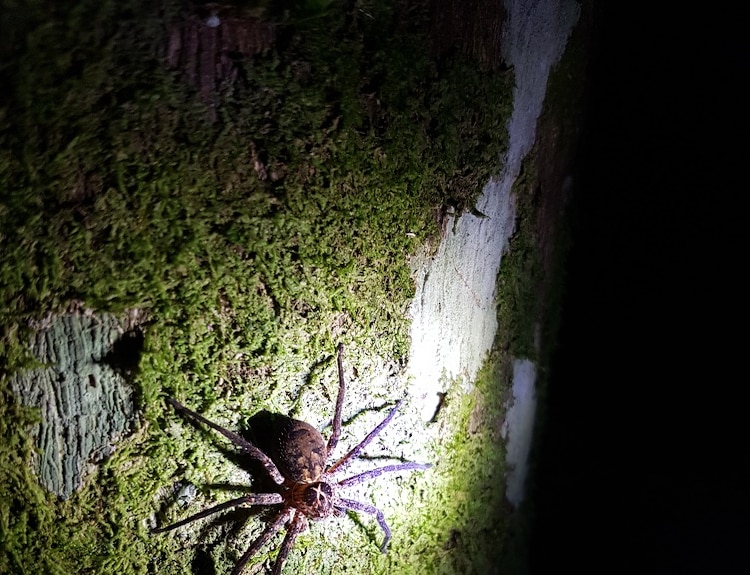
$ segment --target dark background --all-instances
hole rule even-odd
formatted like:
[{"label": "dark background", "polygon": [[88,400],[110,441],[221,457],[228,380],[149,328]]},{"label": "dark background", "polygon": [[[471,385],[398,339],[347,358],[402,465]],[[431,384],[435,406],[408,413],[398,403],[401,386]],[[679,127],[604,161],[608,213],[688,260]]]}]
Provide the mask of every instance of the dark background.
[{"label": "dark background", "polygon": [[593,7],[593,34],[585,136],[578,164],[573,210],[573,240],[559,349],[553,358],[547,418],[541,432],[540,457],[532,499],[536,513],[529,561],[533,572],[750,573],[750,484],[742,466],[748,461],[747,394],[745,291],[741,283],[748,259],[744,249],[747,212],[740,203],[749,190],[746,171],[750,166],[747,123],[750,47],[739,14],[716,14],[712,7],[678,9],[634,4],[599,2]]}]

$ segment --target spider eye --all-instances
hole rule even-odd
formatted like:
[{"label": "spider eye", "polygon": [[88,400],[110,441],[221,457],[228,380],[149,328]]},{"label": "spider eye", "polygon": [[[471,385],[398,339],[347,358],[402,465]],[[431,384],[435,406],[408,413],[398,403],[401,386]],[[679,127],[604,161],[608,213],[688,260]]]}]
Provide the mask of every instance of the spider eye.
[{"label": "spider eye", "polygon": [[318,482],[307,485],[300,494],[299,499],[295,502],[298,508],[309,517],[316,518],[321,518],[330,515],[333,511],[333,489],[331,485],[325,482]]}]

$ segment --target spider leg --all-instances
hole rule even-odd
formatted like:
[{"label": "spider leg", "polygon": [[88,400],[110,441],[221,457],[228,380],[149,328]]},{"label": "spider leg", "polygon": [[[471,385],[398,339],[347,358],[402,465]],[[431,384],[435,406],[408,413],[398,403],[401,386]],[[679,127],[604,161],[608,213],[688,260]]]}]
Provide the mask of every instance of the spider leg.
[{"label": "spider leg", "polygon": [[285,481],[278,469],[268,456],[250,442],[243,438],[239,435],[222,427],[184,406],[174,399],[168,397],[167,400],[176,410],[182,412],[190,418],[205,424],[219,432],[226,437],[241,449],[262,464],[272,478],[278,485],[282,485]]},{"label": "spider leg", "polygon": [[292,516],[294,510],[289,506],[277,514],[272,523],[252,542],[250,546],[243,554],[231,573],[231,575],[240,575],[249,560],[271,537],[277,533]]},{"label": "spider leg", "polygon": [[267,494],[252,494],[239,497],[206,509],[173,524],[163,527],[153,529],[151,533],[161,533],[173,530],[197,520],[213,514],[228,508],[236,507],[242,505],[275,505],[283,502],[283,497],[277,493],[269,493]]},{"label": "spider leg", "polygon": [[391,538],[391,531],[385,519],[383,512],[379,509],[371,505],[353,500],[343,498],[339,498],[340,505],[337,507],[341,510],[349,509],[354,511],[367,513],[375,516],[377,521],[386,536],[380,548],[382,553],[386,553],[387,546]]},{"label": "spider leg", "polygon": [[348,478],[338,482],[338,485],[343,488],[358,484],[375,477],[377,477],[385,473],[395,472],[409,470],[424,470],[432,467],[432,464],[422,464],[411,462],[404,462],[406,463],[393,464],[370,470]]},{"label": "spider leg", "polygon": [[283,565],[288,555],[292,548],[298,534],[304,530],[307,524],[304,516],[301,512],[297,511],[294,518],[287,530],[287,533],[283,541],[274,566],[272,571],[272,575],[280,575],[282,570]]},{"label": "spider leg", "polygon": [[355,447],[335,463],[327,469],[328,474],[332,473],[339,468],[346,468],[351,460],[352,460],[385,428],[395,415],[397,410],[398,410],[404,401],[400,400],[383,421],[375,428]]},{"label": "spider leg", "polygon": [[337,362],[339,382],[339,388],[332,427],[332,432],[327,445],[327,452],[330,454],[337,445],[341,431],[341,418],[345,392],[345,385],[343,363],[343,352],[344,348],[341,342],[337,349]]}]

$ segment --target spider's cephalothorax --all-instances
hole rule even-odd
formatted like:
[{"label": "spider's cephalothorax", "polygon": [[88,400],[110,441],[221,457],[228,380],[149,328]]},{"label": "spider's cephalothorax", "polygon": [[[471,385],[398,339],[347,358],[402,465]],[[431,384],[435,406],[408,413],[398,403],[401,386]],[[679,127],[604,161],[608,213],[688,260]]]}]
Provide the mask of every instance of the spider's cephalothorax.
[{"label": "spider's cephalothorax", "polygon": [[225,429],[190,410],[172,398],[167,399],[174,408],[191,418],[207,425],[220,432],[248,455],[262,464],[278,487],[276,492],[246,495],[209,508],[174,524],[153,530],[158,533],[172,530],[222,510],[239,506],[266,505],[280,508],[262,534],[251,543],[234,568],[231,575],[239,575],[253,555],[276,533],[286,525],[287,532],[272,571],[273,575],[279,575],[297,535],[307,527],[307,519],[319,519],[350,510],[374,515],[385,535],[381,550],[386,551],[391,534],[382,512],[374,506],[338,496],[338,490],[361,483],[384,473],[429,468],[429,464],[407,462],[384,466],[340,480],[336,478],[385,427],[391,421],[402,402],[400,402],[390,411],[386,418],[355,447],[336,462],[328,465],[328,458],[337,444],[341,430],[341,415],[345,391],[343,372],[343,346],[339,345],[337,357],[339,380],[339,391],[332,426],[332,431],[327,443],[316,429],[305,422],[286,418],[268,455],[252,443],[235,433]]},{"label": "spider's cephalothorax", "polygon": [[310,484],[298,483],[292,485],[289,503],[291,505],[310,518],[323,518],[331,515],[334,511],[334,490],[332,485],[324,481]]}]

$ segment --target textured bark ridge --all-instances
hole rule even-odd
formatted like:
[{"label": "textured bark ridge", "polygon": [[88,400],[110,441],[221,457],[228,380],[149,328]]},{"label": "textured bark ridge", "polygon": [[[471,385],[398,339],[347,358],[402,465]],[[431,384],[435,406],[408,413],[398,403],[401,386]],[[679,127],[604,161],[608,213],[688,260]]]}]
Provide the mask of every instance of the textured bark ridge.
[{"label": "textured bark ridge", "polygon": [[219,95],[235,82],[239,73],[239,61],[259,54],[271,47],[275,39],[275,25],[260,19],[258,15],[231,7],[208,3],[182,21],[169,26],[166,58],[170,68],[181,71],[188,85],[197,90],[203,102],[209,105],[211,120],[216,121]]},{"label": "textured bark ridge", "polygon": [[142,322],[137,311],[132,311],[122,318],[108,314],[96,315],[75,312],[53,318],[40,326],[31,341],[31,349],[40,364],[13,377],[12,388],[23,404],[40,409],[42,421],[32,431],[38,450],[35,466],[40,483],[50,491],[64,498],[70,497],[99,463],[113,452],[116,441],[129,430],[135,415],[133,391],[126,378],[137,368],[143,340],[138,324]]}]

